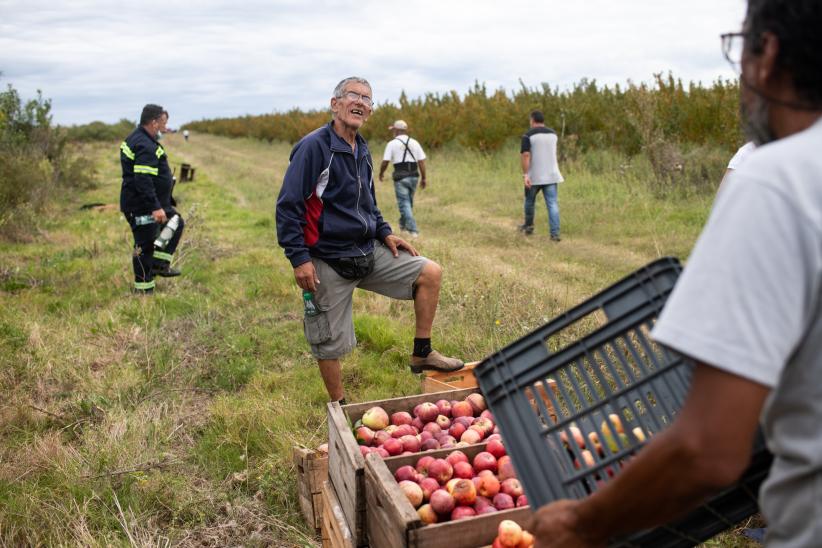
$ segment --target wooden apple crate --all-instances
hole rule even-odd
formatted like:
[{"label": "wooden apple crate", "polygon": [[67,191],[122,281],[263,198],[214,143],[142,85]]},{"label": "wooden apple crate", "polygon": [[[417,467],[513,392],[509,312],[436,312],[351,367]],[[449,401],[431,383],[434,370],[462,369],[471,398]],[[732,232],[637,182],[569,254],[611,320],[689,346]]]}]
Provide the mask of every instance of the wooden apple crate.
[{"label": "wooden apple crate", "polygon": [[355,546],[351,532],[347,524],[341,507],[334,488],[329,481],[323,481],[321,489],[322,508],[321,517],[322,548],[355,548]]},{"label": "wooden apple crate", "polygon": [[[530,507],[521,507],[454,521],[424,525],[392,475],[402,465],[414,465],[421,455],[409,455],[393,457],[383,460],[378,455],[368,454],[366,460],[365,476],[366,486],[368,536],[372,547],[411,548],[471,548],[490,545],[496,536],[501,520],[510,519],[523,525],[527,524],[532,514]],[[471,458],[485,449],[485,444],[458,448]],[[443,449],[425,454],[443,458],[454,449]]]},{"label": "wooden apple crate", "polygon": [[364,477],[365,462],[351,429],[354,422],[362,417],[365,411],[374,406],[381,406],[389,415],[398,411],[411,412],[417,404],[425,402],[434,402],[440,399],[461,400],[471,393],[478,392],[477,388],[453,390],[340,406],[338,402],[329,402],[328,408],[329,453],[328,470],[329,479],[336,492],[347,524],[350,529],[356,546],[368,546],[366,523],[366,489]]},{"label": "wooden apple crate", "polygon": [[468,362],[461,370],[450,372],[426,371],[422,380],[422,391],[427,393],[464,388],[476,388],[478,384],[473,372],[474,367],[480,362]]},{"label": "wooden apple crate", "polygon": [[296,445],[293,449],[293,459],[297,472],[297,481],[299,502],[306,522],[317,530],[321,529],[322,517],[322,487],[328,476],[328,455],[315,450]]}]

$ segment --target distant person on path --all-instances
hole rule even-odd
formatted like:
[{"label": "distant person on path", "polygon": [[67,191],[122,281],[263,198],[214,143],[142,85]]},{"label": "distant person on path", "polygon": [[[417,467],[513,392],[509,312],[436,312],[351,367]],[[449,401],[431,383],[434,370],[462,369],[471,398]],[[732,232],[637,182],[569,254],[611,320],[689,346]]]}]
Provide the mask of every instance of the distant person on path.
[{"label": "distant person on path", "polygon": [[[120,198],[120,208],[129,224],[134,237],[133,266],[135,282],[134,289],[136,293],[152,293],[155,287],[154,276],[171,277],[180,275],[180,271],[171,267],[173,255],[182,235],[184,224],[182,218],[172,205],[173,180],[165,151],[156,138],[165,128],[169,115],[158,105],[148,104],[143,109],[139,125],[120,146],[120,155],[122,171],[122,182]],[[163,225],[176,214],[178,225],[171,239],[164,248],[155,250],[155,241]]]},{"label": "distant person on path", "polygon": [[542,192],[548,210],[549,228],[551,241],[560,242],[560,222],[557,185],[564,180],[559,170],[557,158],[557,136],[554,130],[545,126],[543,113],[537,109],[530,113],[530,130],[523,135],[521,143],[521,165],[524,181],[524,224],[519,226],[519,230],[526,235],[532,235],[534,230],[535,199],[538,193]]},{"label": "distant person on path", "polygon": [[[759,422],[775,460],[759,492],[760,508],[768,526],[764,544],[771,548],[817,547],[822,541],[822,256],[822,35],[822,3],[818,0],[749,0],[742,32],[723,35],[726,56],[741,67],[740,101],[746,133],[758,147],[730,176],[651,335],[658,341],[695,360],[689,395],[671,427],[654,437],[613,480],[584,500],[555,502],[538,510],[534,524],[538,547],[604,546],[610,537],[670,521],[738,479],[749,463],[752,444]],[[733,41],[742,39],[742,48],[733,48]],[[741,51],[741,58],[730,57],[732,51]]]},{"label": "distant person on path", "polygon": [[189,130],[185,129],[183,131],[184,140],[187,141],[189,140]]},{"label": "distant person on path", "polygon": [[335,87],[330,103],[333,121],[305,136],[294,146],[277,203],[276,214],[278,241],[292,265],[297,285],[303,290],[306,303],[304,331],[312,353],[316,357],[325,386],[332,401],[344,401],[340,359],[356,346],[352,314],[352,296],[355,289],[360,288],[398,299],[414,300],[416,326],[411,363],[412,372],[420,372],[424,369],[453,371],[463,367],[463,361],[442,355],[431,348],[431,333],[441,285],[442,269],[437,263],[423,257],[407,242],[393,234],[377,206],[373,176],[373,165],[367,143],[358,131],[371,114],[373,102],[371,85],[364,78],[348,77]]},{"label": "distant person on path", "polygon": [[388,127],[393,132],[394,138],[387,144],[379,171],[379,180],[383,181],[384,174],[389,163],[393,164],[393,178],[397,202],[400,215],[400,229],[409,233],[412,239],[420,236],[416,221],[413,215],[413,204],[418,182],[423,190],[427,186],[426,176],[425,154],[419,142],[408,135],[408,124],[402,120],[398,120]]}]

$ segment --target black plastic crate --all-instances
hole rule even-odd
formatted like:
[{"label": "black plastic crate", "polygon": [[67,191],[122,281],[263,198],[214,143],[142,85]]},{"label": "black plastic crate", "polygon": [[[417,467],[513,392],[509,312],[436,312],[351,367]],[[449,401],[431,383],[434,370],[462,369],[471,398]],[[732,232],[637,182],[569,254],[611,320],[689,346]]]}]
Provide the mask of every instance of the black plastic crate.
[{"label": "black plastic crate", "polygon": [[[653,341],[649,334],[681,272],[681,265],[675,257],[656,260],[479,363],[474,370],[533,509],[562,498],[582,499],[619,472],[621,465],[674,420],[687,395],[693,362]],[[716,496],[684,518],[667,525],[614,541],[613,546],[685,547],[698,544],[757,512],[757,489],[769,470],[772,458],[758,434],[751,464],[739,483]],[[574,440],[574,427],[580,430],[584,448]],[[617,417],[624,434],[619,434],[613,416]],[[555,389],[549,389],[549,379],[555,381]],[[580,330],[590,331],[577,337]]]}]

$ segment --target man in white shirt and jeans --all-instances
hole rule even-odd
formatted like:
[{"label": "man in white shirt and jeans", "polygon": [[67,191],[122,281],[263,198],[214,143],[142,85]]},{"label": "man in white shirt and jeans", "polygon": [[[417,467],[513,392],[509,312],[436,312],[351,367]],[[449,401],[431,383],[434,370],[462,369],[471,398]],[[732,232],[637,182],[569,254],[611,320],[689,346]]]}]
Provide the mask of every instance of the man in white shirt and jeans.
[{"label": "man in white shirt and jeans", "polygon": [[536,110],[530,113],[529,121],[530,129],[521,139],[521,165],[524,182],[524,224],[517,228],[526,235],[533,235],[536,196],[541,190],[548,212],[550,240],[560,242],[560,223],[558,199],[558,184],[564,180],[559,170],[557,158],[557,135],[553,129],[546,127],[543,112]]},{"label": "man in white shirt and jeans", "polygon": [[384,157],[380,167],[379,180],[383,181],[384,173],[389,163],[394,165],[393,177],[397,202],[400,215],[399,225],[401,230],[408,232],[413,239],[419,236],[419,230],[413,214],[413,202],[418,183],[423,190],[427,184],[426,177],[425,154],[419,142],[407,135],[408,125],[404,120],[398,120],[388,127],[393,133],[394,137],[387,145],[384,153]]},{"label": "man in white shirt and jeans", "polygon": [[[767,523],[766,546],[791,548],[822,546],[822,32],[822,2],[818,0],[749,0],[743,32],[724,35],[726,56],[741,65],[741,103],[747,134],[757,147],[724,186],[683,273],[652,333],[657,341],[693,358],[696,364],[688,398],[671,427],[654,438],[613,481],[584,500],[556,502],[539,509],[532,524],[540,546],[604,546],[610,537],[671,521],[738,478],[747,466],[759,422],[775,460],[760,492],[760,508]],[[731,58],[731,41],[742,38],[741,58]]]}]

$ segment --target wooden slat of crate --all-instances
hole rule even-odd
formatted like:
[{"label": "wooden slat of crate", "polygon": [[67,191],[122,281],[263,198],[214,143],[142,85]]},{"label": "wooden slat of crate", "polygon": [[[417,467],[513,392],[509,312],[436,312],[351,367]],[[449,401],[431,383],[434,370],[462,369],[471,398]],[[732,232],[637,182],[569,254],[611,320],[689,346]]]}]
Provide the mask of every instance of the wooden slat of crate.
[{"label": "wooden slat of crate", "polygon": [[292,453],[294,463],[297,469],[298,481],[298,495],[301,508],[307,523],[317,529],[321,529],[322,513],[322,486],[328,477],[328,458],[327,454],[303,447],[295,446]]},{"label": "wooden slat of crate", "polygon": [[[455,521],[424,525],[394,479],[393,472],[402,465],[415,463],[418,456],[406,456],[382,460],[378,455],[370,454],[366,457],[366,475],[367,521],[369,538],[373,539],[372,546],[388,546],[400,548],[471,548],[491,544],[497,533],[499,523],[506,518],[524,525],[529,521],[532,513],[530,507],[522,507]],[[485,448],[484,444],[460,449],[471,458]],[[436,452],[441,456],[446,456],[452,449]]]},{"label": "wooden slat of crate", "polygon": [[423,392],[433,392],[437,391],[461,388],[473,388],[479,386],[473,372],[474,367],[480,362],[468,362],[461,370],[450,372],[426,371],[422,380],[422,386]]},{"label": "wooden slat of crate", "polygon": [[381,406],[389,415],[398,411],[412,411],[417,404],[425,402],[433,402],[439,399],[460,400],[479,389],[473,388],[446,391],[340,406],[338,402],[329,402],[328,407],[329,457],[328,476],[335,489],[348,524],[352,532],[356,546],[367,546],[367,533],[365,525],[365,505],[364,460],[351,430],[351,424],[362,417],[365,411],[374,406]]},{"label": "wooden slat of crate", "polygon": [[351,532],[347,524],[334,488],[329,481],[324,481],[321,492],[322,501],[322,522],[321,526],[322,534],[322,544],[323,548],[354,548],[355,546]]}]

